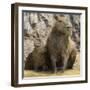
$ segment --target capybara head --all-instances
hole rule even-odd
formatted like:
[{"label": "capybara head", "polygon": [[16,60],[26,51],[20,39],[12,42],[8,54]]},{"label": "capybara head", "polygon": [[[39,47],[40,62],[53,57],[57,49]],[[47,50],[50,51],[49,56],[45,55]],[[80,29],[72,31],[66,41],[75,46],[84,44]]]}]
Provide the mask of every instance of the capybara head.
[{"label": "capybara head", "polygon": [[59,32],[63,34],[65,34],[71,36],[72,34],[72,29],[71,31],[72,27],[71,23],[67,21],[65,16],[63,15],[59,15],[61,16],[55,16],[56,20],[56,22],[54,28]]}]

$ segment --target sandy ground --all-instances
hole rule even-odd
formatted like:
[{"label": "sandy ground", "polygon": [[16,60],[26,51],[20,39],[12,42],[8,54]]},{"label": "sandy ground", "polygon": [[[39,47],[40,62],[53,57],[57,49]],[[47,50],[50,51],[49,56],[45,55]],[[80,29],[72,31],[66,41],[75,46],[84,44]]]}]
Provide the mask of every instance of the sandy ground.
[{"label": "sandy ground", "polygon": [[59,70],[56,74],[54,74],[50,72],[42,72],[44,71],[40,72],[36,72],[31,70],[24,70],[24,77],[33,77],[46,76],[62,76],[66,75],[69,76],[76,75],[80,75],[80,70],[78,69],[72,69],[70,70],[65,70],[62,74]]},{"label": "sandy ground", "polygon": [[76,59],[76,61],[74,65],[73,69],[65,70],[62,74],[59,70],[56,74],[54,74],[51,72],[43,72],[45,71],[36,72],[32,70],[24,70],[24,77],[33,77],[46,76],[65,76],[63,75],[67,76],[80,75],[80,53],[78,53]]}]

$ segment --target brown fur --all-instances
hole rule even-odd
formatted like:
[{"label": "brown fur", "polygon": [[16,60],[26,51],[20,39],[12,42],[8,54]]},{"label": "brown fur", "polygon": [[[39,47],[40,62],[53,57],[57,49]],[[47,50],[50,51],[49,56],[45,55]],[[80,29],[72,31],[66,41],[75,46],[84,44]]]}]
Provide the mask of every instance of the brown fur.
[{"label": "brown fur", "polygon": [[[72,32],[73,31],[69,29],[72,29],[68,27],[67,26],[63,21],[56,21],[55,26],[54,26],[52,31],[48,39],[47,44],[48,50],[51,60],[52,64],[52,68],[54,72],[57,72],[57,62],[62,61],[63,63],[62,71],[64,71],[66,69],[67,65],[70,55],[72,56],[71,53],[74,54],[75,54],[74,57],[75,55],[76,57],[76,53],[72,53],[72,49],[73,51],[75,49],[75,45],[71,38]],[[74,60],[76,59],[74,58],[73,58]]]},{"label": "brown fur", "polygon": [[46,52],[44,48],[39,47],[35,47],[34,51],[32,53],[32,61],[33,59],[34,70],[38,71],[40,67],[41,67],[41,68],[43,71],[46,67],[46,57],[45,56]]}]

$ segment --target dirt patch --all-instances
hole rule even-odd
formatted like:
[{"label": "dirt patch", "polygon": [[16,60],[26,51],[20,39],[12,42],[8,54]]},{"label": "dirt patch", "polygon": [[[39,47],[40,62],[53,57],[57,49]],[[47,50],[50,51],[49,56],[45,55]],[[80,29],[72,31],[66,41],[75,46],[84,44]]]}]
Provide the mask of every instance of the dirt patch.
[{"label": "dirt patch", "polygon": [[80,75],[80,69],[72,69],[70,70],[65,70],[65,72],[63,73],[59,72],[59,71],[55,74],[54,74],[51,72],[43,72],[45,71],[40,72],[36,72],[31,70],[24,70],[24,77],[34,77],[47,76],[67,76]]}]

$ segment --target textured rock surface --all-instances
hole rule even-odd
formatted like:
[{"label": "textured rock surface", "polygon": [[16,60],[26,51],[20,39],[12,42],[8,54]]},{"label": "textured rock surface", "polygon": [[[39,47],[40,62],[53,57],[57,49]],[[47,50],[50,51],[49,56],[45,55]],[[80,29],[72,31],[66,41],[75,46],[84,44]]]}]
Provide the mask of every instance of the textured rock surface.
[{"label": "textured rock surface", "polygon": [[[64,23],[68,23],[68,27],[72,27],[72,40],[75,41],[76,47],[79,52],[80,42],[80,15],[70,14],[58,14],[42,13],[36,13],[24,12],[24,61],[26,61],[26,59],[30,53],[32,53],[34,51],[35,47],[38,47],[45,48],[46,44],[47,44],[47,40],[51,32],[54,25],[58,18],[56,17],[59,17],[61,21],[62,21],[62,20],[66,22]],[[60,18],[60,15],[64,16],[64,18]],[[79,66],[79,63],[78,64]]]}]

